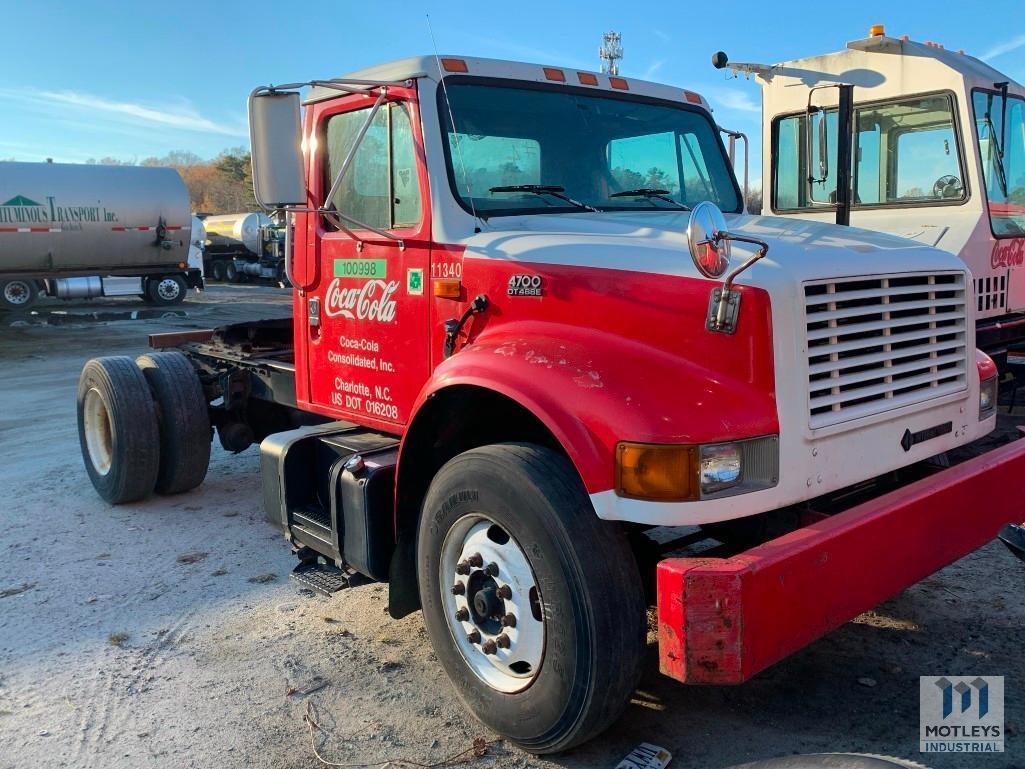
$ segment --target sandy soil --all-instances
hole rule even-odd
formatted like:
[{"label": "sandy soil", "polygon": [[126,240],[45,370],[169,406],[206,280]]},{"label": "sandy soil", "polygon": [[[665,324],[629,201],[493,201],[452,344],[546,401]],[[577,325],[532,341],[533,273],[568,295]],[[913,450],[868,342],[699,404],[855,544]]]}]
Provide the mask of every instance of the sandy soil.
[{"label": "sandy soil", "polygon": [[[96,497],[82,467],[76,434],[74,393],[80,367],[89,356],[142,353],[147,333],[288,313],[288,293],[277,289],[218,287],[166,317],[125,319],[138,303],[46,305],[36,317],[0,320],[0,527],[0,769],[51,767],[318,767],[302,717],[310,704],[330,738],[320,742],[323,755],[335,761],[438,760],[467,747],[477,734],[493,739],[460,705],[434,659],[418,614],[397,622],[385,616],[385,587],[371,584],[326,599],[303,593],[287,578],[294,561],[280,534],[263,521],[255,448],[235,457],[215,448],[207,483],[192,493],[112,509]],[[658,675],[653,646],[641,688],[626,714],[607,734],[569,755],[540,760],[498,742],[475,767],[611,767],[639,741],[655,741],[675,753],[674,768],[709,769],[786,753],[849,750],[896,754],[938,768],[1025,768],[1025,657],[1025,568],[994,542],[745,684],[735,688],[686,688]],[[966,759],[917,753],[918,675],[1002,674],[1007,677],[1008,750],[1004,755]],[[327,685],[307,695],[297,693],[319,680]]]}]

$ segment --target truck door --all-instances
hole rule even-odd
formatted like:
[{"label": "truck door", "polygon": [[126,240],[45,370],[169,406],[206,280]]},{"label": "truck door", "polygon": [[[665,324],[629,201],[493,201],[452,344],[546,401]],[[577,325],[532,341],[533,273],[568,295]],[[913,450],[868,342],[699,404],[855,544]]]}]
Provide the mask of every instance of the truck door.
[{"label": "truck door", "polygon": [[[307,272],[310,278],[305,317],[310,402],[318,412],[385,428],[406,423],[412,404],[429,373],[428,317],[429,307],[425,290],[430,244],[427,185],[415,92],[390,87],[387,100],[381,104],[359,139],[379,94],[346,96],[314,107],[315,148],[311,154],[311,184],[314,199],[340,213],[340,217],[308,216]],[[331,187],[355,144],[352,160],[330,200]]]}]

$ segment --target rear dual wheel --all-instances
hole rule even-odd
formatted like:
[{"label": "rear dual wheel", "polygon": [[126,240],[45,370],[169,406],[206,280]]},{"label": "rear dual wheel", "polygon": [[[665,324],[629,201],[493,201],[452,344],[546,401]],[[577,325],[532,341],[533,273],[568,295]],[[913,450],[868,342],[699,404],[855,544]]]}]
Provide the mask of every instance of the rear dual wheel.
[{"label": "rear dual wheel", "polygon": [[197,375],[186,357],[177,351],[142,355],[137,362],[126,356],[111,356],[88,361],[82,371],[78,389],[78,423],[81,449],[87,473],[100,496],[112,505],[140,500],[151,493],[172,494],[189,490],[199,485],[205,476],[209,460],[211,434],[206,401]]},{"label": "rear dual wheel", "polygon": [[501,444],[471,450],[454,458],[438,472],[426,496],[418,538],[418,574],[425,624],[436,653],[467,708],[484,723],[533,754],[563,751],[591,738],[611,724],[623,710],[639,678],[645,643],[645,601],[636,562],[621,529],[597,518],[581,482],[566,457],[530,444]]}]

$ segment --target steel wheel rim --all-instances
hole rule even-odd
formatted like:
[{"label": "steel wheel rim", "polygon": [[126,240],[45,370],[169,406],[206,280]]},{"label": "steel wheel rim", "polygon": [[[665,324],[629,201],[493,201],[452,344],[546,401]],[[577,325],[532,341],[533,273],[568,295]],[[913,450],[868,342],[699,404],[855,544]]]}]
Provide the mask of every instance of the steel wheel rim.
[{"label": "steel wheel rim", "polygon": [[27,284],[21,281],[10,281],[4,287],[4,298],[9,304],[16,305],[21,305],[28,302],[31,294],[30,290]]},{"label": "steel wheel rim", "polygon": [[177,281],[171,278],[163,278],[157,285],[157,293],[160,298],[170,301],[175,299],[179,296],[181,288]]},{"label": "steel wheel rim", "polygon": [[112,464],[113,450],[113,443],[111,422],[108,407],[102,396],[96,388],[91,388],[85,395],[83,406],[83,426],[90,462],[97,473],[104,476],[109,472]]},{"label": "steel wheel rim", "polygon": [[509,532],[486,516],[478,513],[465,516],[457,521],[446,535],[439,564],[439,579],[446,624],[456,646],[468,667],[483,683],[500,692],[513,693],[527,689],[536,678],[543,664],[546,636],[543,606],[537,582],[525,553]]}]

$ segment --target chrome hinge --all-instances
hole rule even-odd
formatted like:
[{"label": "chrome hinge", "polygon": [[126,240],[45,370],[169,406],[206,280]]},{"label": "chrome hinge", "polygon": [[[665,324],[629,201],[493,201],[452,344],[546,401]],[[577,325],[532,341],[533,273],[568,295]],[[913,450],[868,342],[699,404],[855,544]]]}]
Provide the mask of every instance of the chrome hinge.
[{"label": "chrome hinge", "polygon": [[735,333],[737,325],[741,300],[741,295],[740,291],[730,290],[726,292],[725,302],[722,308],[724,288],[716,288],[711,293],[706,320],[706,330],[713,332],[731,334]]}]

